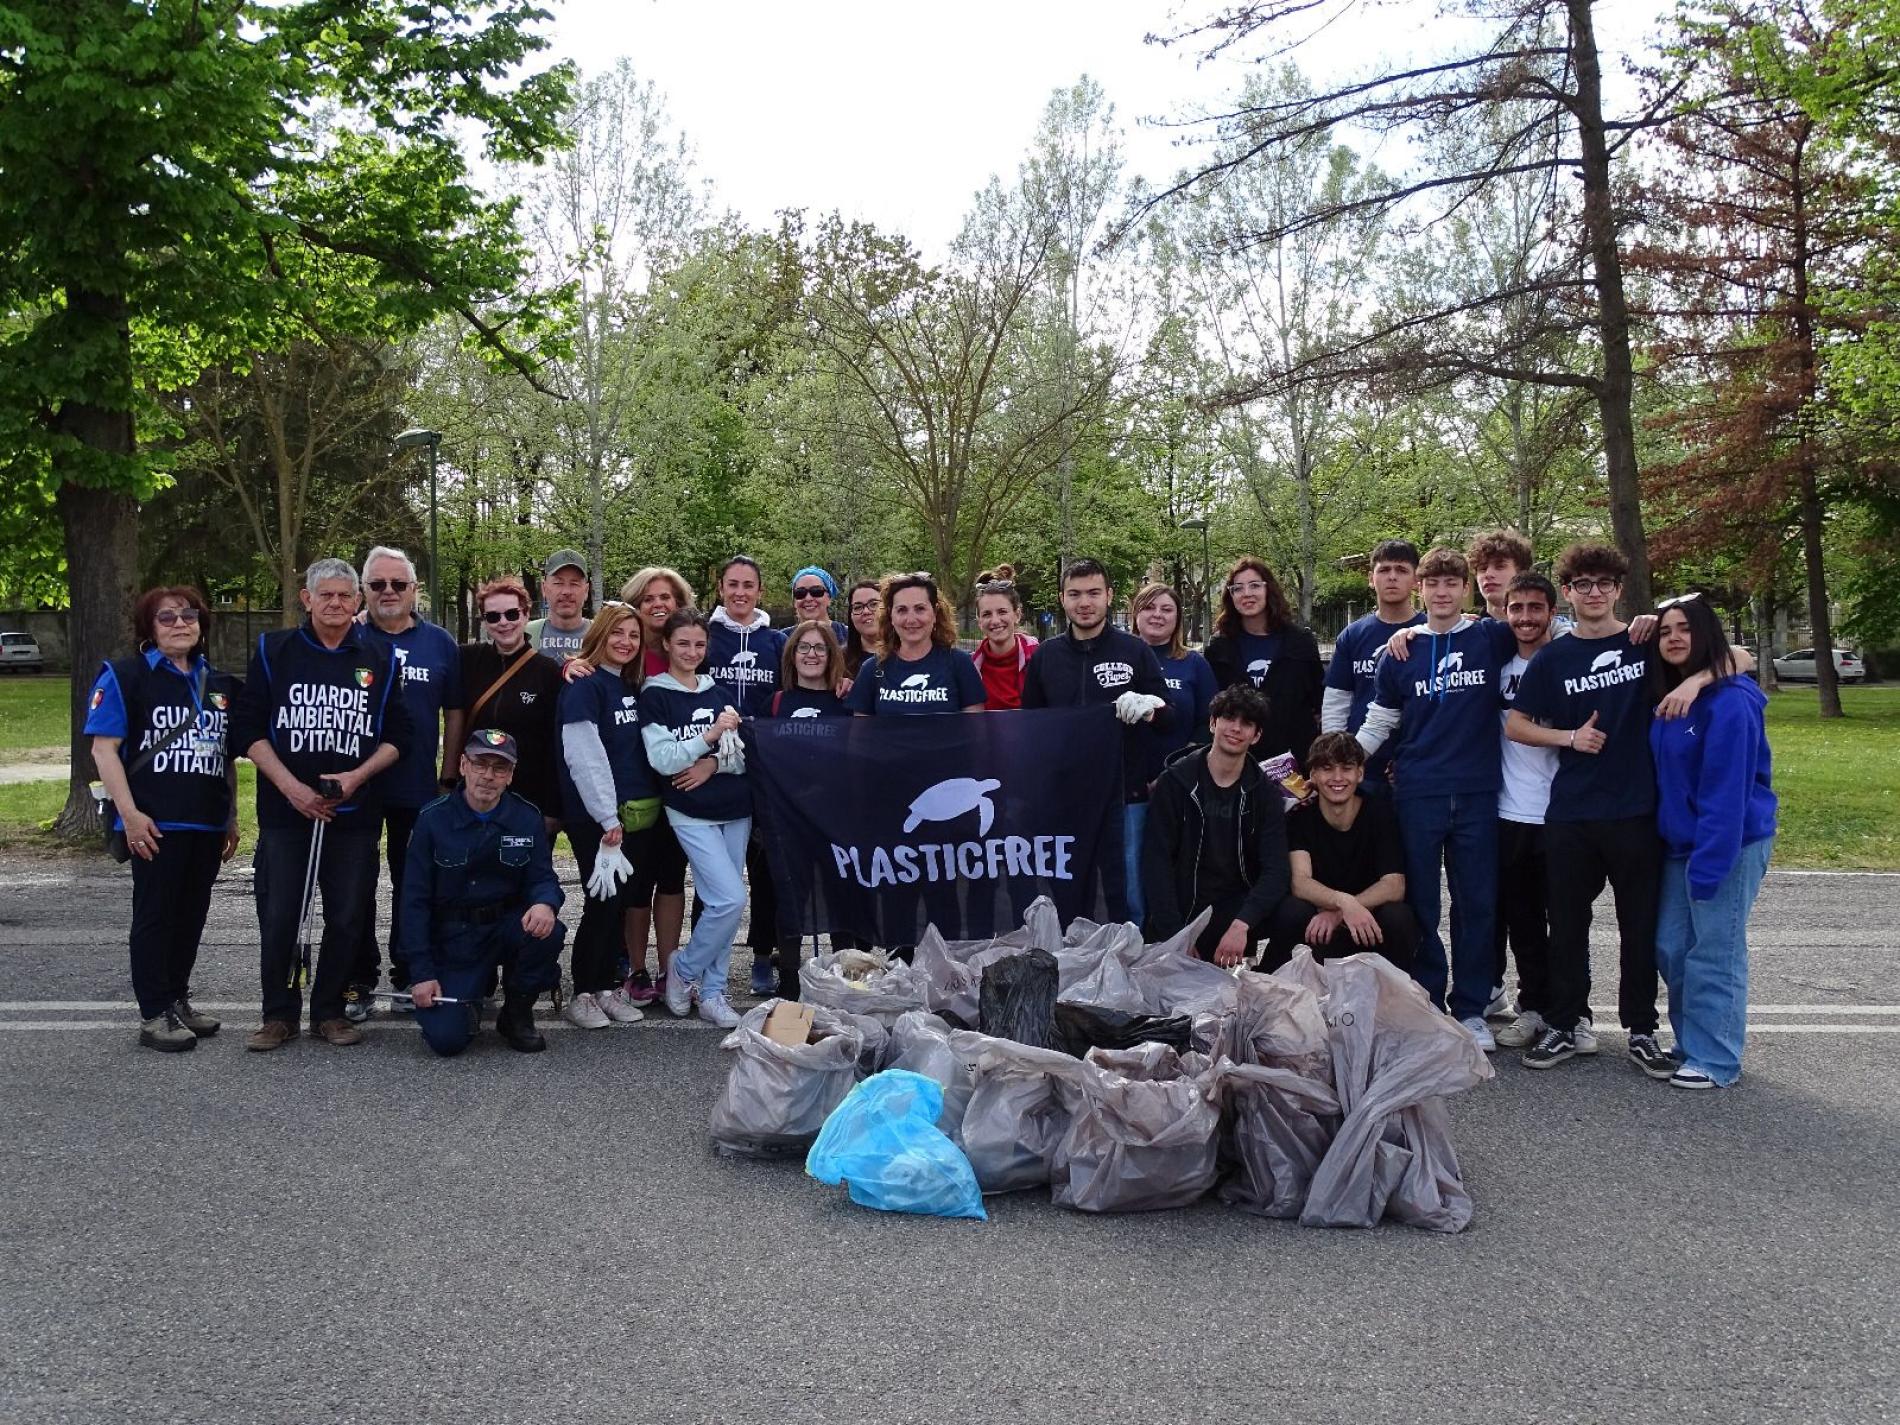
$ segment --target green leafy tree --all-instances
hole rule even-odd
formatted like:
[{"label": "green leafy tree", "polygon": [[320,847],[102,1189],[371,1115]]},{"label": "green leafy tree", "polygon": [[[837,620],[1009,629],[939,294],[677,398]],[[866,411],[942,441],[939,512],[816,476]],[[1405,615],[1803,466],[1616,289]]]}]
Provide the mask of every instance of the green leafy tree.
[{"label": "green leafy tree", "polygon": [[[136,570],[136,508],[156,485],[159,453],[141,441],[136,419],[140,386],[179,386],[222,359],[278,348],[286,319],[309,300],[295,278],[298,253],[325,253],[362,264],[351,310],[364,325],[420,324],[457,312],[481,341],[521,362],[557,319],[556,305],[525,291],[526,256],[513,231],[513,203],[489,201],[470,180],[461,140],[475,138],[492,163],[530,162],[560,141],[556,124],[571,78],[563,66],[521,78],[520,65],[545,43],[530,28],[546,13],[521,0],[301,0],[213,5],[198,0],[8,0],[0,5],[0,308],[19,317],[0,337],[0,460],[56,490],[72,593],[68,636],[80,670],[120,648]],[[74,774],[60,828],[73,835],[93,830],[89,751],[80,735],[85,677],[74,679]],[[328,108],[337,122],[320,128],[306,116]]]}]

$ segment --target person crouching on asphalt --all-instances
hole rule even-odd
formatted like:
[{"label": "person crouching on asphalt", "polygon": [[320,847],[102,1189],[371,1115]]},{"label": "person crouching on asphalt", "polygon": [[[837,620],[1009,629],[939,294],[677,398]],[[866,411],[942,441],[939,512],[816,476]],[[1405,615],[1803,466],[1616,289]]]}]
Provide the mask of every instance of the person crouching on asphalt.
[{"label": "person crouching on asphalt", "polygon": [[478,1000],[499,971],[506,996],[495,1026],[507,1045],[520,1052],[538,1052],[547,1046],[532,1017],[535,998],[555,986],[565,928],[555,915],[565,899],[552,865],[551,845],[539,810],[509,790],[519,757],[515,738],[496,729],[479,729],[470,736],[460,759],[461,786],[421,810],[409,847],[399,914],[402,938],[410,958],[415,1019],[429,1047],[443,1057],[459,1054],[479,1028]]},{"label": "person crouching on asphalt", "polygon": [[1160,941],[1175,935],[1204,908],[1213,908],[1209,923],[1197,940],[1196,953],[1225,968],[1239,964],[1267,932],[1273,912],[1289,892],[1290,872],[1282,794],[1252,757],[1268,718],[1265,698],[1248,684],[1236,684],[1215,695],[1209,707],[1212,744],[1185,749],[1168,762],[1151,795],[1143,842],[1143,870],[1149,939]]},{"label": "person crouching on asphalt", "polygon": [[193,1008],[188,988],[219,866],[232,857],[238,842],[227,722],[237,680],[212,668],[206,658],[209,612],[203,596],[194,588],[168,587],[149,590],[138,599],[132,619],[137,653],[104,665],[90,694],[84,732],[91,736],[94,759],[130,857],[133,892],[129,944],[133,985],[142,1021],[139,1043],[161,1051],[188,1051],[220,1029],[220,1021]]}]

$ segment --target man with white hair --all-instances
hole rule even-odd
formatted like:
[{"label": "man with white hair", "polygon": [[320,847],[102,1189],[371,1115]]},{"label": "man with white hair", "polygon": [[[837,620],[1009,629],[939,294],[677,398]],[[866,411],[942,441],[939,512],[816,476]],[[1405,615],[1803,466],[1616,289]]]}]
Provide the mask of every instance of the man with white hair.
[{"label": "man with white hair", "polygon": [[246,1043],[252,1051],[275,1050],[296,1036],[302,1009],[298,940],[309,878],[314,874],[323,909],[323,945],[310,988],[311,1032],[334,1046],[360,1043],[363,1032],[344,1015],[343,999],[352,960],[374,902],[381,776],[398,762],[410,744],[410,721],[399,689],[400,669],[388,642],[355,619],[361,599],[358,572],[343,559],[319,559],[308,568],[300,598],[308,618],[299,626],[260,635],[231,718],[230,740],[257,767],[257,837],[254,885],[260,928],[262,1022]]},{"label": "man with white hair", "polygon": [[[408,846],[420,809],[438,796],[438,761],[442,713],[461,706],[460,661],[456,640],[440,626],[420,619],[415,612],[418,588],[414,564],[401,549],[378,545],[366,556],[361,573],[369,625],[392,650],[401,676],[400,695],[412,726],[412,744],[396,766],[381,778],[381,821],[393,896],[389,950],[391,989],[405,990],[410,980],[407,959],[400,944],[395,906],[400,904]],[[373,904],[358,945],[344,1004],[345,1017],[355,1024],[370,1018],[380,966]]]}]

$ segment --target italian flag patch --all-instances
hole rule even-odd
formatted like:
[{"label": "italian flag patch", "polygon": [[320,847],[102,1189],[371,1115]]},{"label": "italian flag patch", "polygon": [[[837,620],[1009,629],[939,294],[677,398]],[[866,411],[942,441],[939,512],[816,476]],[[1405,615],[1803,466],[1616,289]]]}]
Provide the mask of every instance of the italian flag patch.
[{"label": "italian flag patch", "polygon": [[374,681],[374,672],[368,668],[358,668],[355,672],[355,680],[358,688],[368,689]]}]

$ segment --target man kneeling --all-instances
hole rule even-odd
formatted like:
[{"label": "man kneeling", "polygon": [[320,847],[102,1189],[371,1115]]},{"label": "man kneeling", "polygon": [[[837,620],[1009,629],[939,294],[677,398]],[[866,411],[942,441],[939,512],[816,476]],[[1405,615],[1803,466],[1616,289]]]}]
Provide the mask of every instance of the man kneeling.
[{"label": "man kneeling", "polygon": [[427,1043],[438,1055],[455,1055],[467,1046],[479,1025],[479,1004],[498,969],[504,974],[505,1000],[495,1027],[512,1049],[534,1053],[547,1047],[531,1016],[535,997],[557,984],[559,956],[566,930],[554,915],[563,900],[540,810],[508,790],[519,755],[513,736],[487,728],[471,734],[460,760],[461,787],[421,810],[410,843],[400,911],[403,943],[408,951],[416,1019]]},{"label": "man kneeling", "polygon": [[1290,813],[1287,826],[1292,892],[1275,910],[1264,969],[1285,964],[1298,944],[1307,944],[1319,961],[1367,950],[1378,951],[1400,969],[1411,972],[1417,938],[1417,924],[1405,901],[1404,850],[1394,811],[1387,800],[1359,796],[1367,755],[1353,735],[1332,731],[1314,740],[1307,758],[1307,777],[1317,791],[1316,799]]},{"label": "man kneeling", "polygon": [[1148,910],[1147,934],[1156,941],[1174,936],[1203,909],[1211,907],[1211,916],[1194,949],[1201,957],[1227,968],[1249,957],[1290,885],[1283,801],[1279,786],[1268,779],[1251,755],[1267,719],[1267,700],[1248,684],[1240,684],[1218,693],[1209,705],[1211,744],[1184,750],[1170,759],[1152,790],[1143,844],[1143,881]]}]

